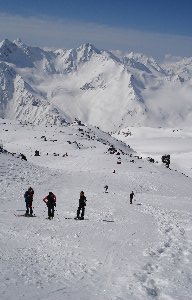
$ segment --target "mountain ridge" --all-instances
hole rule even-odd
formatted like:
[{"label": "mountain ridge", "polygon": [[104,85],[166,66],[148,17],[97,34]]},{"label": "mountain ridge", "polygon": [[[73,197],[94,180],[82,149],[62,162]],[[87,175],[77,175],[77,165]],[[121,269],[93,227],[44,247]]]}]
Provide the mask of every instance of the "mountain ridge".
[{"label": "mountain ridge", "polygon": [[[188,91],[191,87],[192,69],[189,58],[187,76],[183,76],[182,66],[186,68],[187,61],[180,62],[180,67],[160,66],[154,59],[141,54],[132,52],[122,57],[116,55],[111,51],[97,49],[94,45],[87,43],[73,49],[61,49],[49,50],[28,46],[18,39],[13,42],[6,39],[0,43],[0,116],[38,124],[60,124],[73,122],[75,118],[82,120],[82,122],[101,127],[105,131],[113,132],[128,126],[170,126],[181,124],[189,123],[192,105],[189,101]],[[178,91],[183,93],[184,100],[174,102],[174,98],[178,95]],[[183,107],[189,106],[189,114]],[[173,109],[168,111],[171,102]],[[180,113],[178,106],[182,109]]]}]

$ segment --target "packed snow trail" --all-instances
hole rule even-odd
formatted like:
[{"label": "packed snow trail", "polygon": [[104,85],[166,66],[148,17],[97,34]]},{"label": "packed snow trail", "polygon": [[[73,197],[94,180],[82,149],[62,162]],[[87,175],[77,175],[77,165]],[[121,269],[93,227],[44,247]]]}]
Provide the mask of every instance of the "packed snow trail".
[{"label": "packed snow trail", "polygon": [[[135,274],[136,277],[141,290],[149,296],[164,299],[189,299],[191,289],[192,275],[192,267],[191,263],[192,257],[192,240],[188,240],[187,231],[192,229],[189,225],[192,219],[192,214],[187,211],[178,211],[173,209],[169,210],[165,208],[154,207],[151,205],[146,205],[142,207],[142,212],[148,214],[153,215],[156,221],[161,237],[161,243],[157,244],[155,248],[151,248],[146,251],[145,255],[148,261],[140,272]],[[138,284],[135,289],[138,290]]]}]

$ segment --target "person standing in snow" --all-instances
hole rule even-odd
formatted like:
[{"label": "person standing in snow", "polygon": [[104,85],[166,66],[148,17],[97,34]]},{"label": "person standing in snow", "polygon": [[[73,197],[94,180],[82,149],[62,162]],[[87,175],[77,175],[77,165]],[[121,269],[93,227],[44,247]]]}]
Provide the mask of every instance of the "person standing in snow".
[{"label": "person standing in snow", "polygon": [[[84,219],[84,215],[85,211],[86,201],[87,201],[83,191],[80,192],[79,206],[77,212],[77,217],[75,219],[85,220]],[[80,214],[81,212],[81,216],[80,218]]]},{"label": "person standing in snow", "polygon": [[104,186],[105,190],[105,193],[108,193],[108,185],[106,185]]},{"label": "person standing in snow", "polygon": [[48,208],[48,219],[53,219],[54,215],[54,210],[56,206],[56,196],[51,192],[49,192],[49,193],[43,200],[46,204]]},{"label": "person standing in snow", "polygon": [[[25,192],[24,196],[26,204],[26,211],[25,215],[28,216],[30,215],[31,216],[33,215],[33,209],[32,205],[33,199],[34,191],[32,187],[29,187],[27,191]],[[29,213],[30,211],[30,214]]]},{"label": "person standing in snow", "polygon": [[132,204],[133,196],[135,195],[133,191],[130,193],[130,204]]}]

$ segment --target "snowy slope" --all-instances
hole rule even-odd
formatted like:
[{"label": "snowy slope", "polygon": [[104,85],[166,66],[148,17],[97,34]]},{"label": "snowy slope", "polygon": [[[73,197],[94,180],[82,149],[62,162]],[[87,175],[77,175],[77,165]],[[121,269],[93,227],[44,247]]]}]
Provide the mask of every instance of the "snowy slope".
[{"label": "snowy slope", "polygon": [[49,124],[60,124],[68,122],[70,120],[61,110],[45,99],[37,94],[35,90],[25,81],[22,76],[17,73],[13,67],[4,62],[0,62],[0,116],[4,118],[16,119],[37,124],[42,123]]},{"label": "snowy slope", "polygon": [[[190,300],[192,291],[191,280],[192,268],[191,264],[192,254],[192,205],[191,201],[192,187],[192,179],[172,170],[167,169],[157,163],[153,164],[138,158],[132,149],[96,128],[74,124],[65,126],[26,125],[1,119],[0,130],[3,147],[9,151],[26,154],[28,161],[21,160],[21,157],[13,156],[9,153],[0,153],[0,184],[1,188],[0,211],[1,218],[0,241],[1,245],[0,274],[0,296],[2,300],[8,299],[89,300],[102,300],[179,299]],[[37,218],[16,217],[13,213],[22,214],[25,210],[23,195],[29,185],[35,187],[34,207]],[[51,189],[57,196],[56,218],[52,221],[46,219],[47,211],[42,199]],[[87,203],[84,221],[74,221],[80,190],[86,191]],[[133,190],[136,195],[133,205],[129,205],[129,193]],[[109,147],[111,143],[121,154],[110,154]],[[109,185],[109,193],[104,193],[104,184]],[[34,156],[34,150],[39,150],[41,157]],[[119,157],[121,157],[121,164],[117,164]],[[63,156],[67,152],[68,156]]]},{"label": "snowy slope", "polygon": [[171,71],[158,65],[154,59],[138,53],[130,53],[124,56],[116,55],[110,51],[100,50],[88,43],[74,49],[46,50],[25,45],[20,39],[12,42],[6,39],[0,45],[0,116],[20,120],[25,120],[37,124],[72,122],[76,117],[86,123],[97,126],[106,131],[113,132],[128,126],[158,126],[191,125],[191,116],[192,108],[190,94],[191,84],[188,76],[183,77],[177,73],[177,69]]}]

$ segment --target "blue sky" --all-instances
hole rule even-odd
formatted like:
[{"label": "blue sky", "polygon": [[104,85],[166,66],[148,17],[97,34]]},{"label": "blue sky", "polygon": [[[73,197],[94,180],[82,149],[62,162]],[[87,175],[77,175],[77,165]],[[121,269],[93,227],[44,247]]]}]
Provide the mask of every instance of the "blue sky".
[{"label": "blue sky", "polygon": [[76,47],[83,43],[88,42],[93,43],[96,47],[104,49],[117,49],[128,52],[132,51],[141,52],[152,56],[157,59],[161,59],[167,54],[174,56],[192,56],[192,19],[191,15],[192,7],[192,1],[186,0],[181,1],[177,0],[131,0],[66,0],[20,0],[0,1],[0,40],[6,38],[13,40],[19,37],[26,43],[31,45],[44,47],[69,48]]}]

